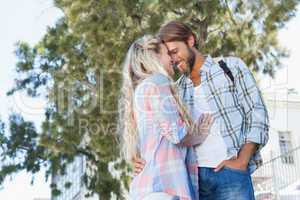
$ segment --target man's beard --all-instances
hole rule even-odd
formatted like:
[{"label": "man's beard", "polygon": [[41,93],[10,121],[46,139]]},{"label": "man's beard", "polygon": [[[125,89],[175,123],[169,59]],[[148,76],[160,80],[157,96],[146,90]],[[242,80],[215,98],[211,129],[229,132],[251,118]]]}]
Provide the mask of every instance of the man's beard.
[{"label": "man's beard", "polygon": [[184,71],[180,70],[178,66],[178,63],[172,63],[175,74],[174,76],[179,77],[183,74],[187,76],[189,76],[193,69],[194,63],[195,65],[195,60],[196,56],[194,52],[193,52],[191,48],[187,47],[188,55],[187,60],[186,58],[185,64],[187,65]]}]

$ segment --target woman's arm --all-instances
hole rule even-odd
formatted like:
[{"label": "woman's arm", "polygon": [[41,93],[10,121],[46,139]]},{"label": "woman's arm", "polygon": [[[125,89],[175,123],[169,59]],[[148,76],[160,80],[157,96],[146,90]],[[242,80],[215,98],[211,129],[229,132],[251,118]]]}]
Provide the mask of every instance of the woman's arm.
[{"label": "woman's arm", "polygon": [[174,144],[179,144],[189,132],[188,127],[184,122],[178,110],[178,106],[174,97],[171,92],[170,87],[170,81],[165,77],[156,76],[154,79],[148,81],[141,84],[136,90],[136,101],[140,114],[142,111],[144,118],[140,123],[147,123],[151,122],[150,127],[147,124],[147,128],[153,128],[153,132],[158,132],[169,141]]},{"label": "woman's arm", "polygon": [[144,122],[149,121],[153,122],[152,128],[159,128],[153,131],[159,131],[161,135],[167,139],[174,144],[179,144],[185,146],[193,146],[202,143],[205,139],[209,133],[209,131],[213,122],[213,118],[211,114],[207,113],[201,115],[196,123],[192,127],[188,127],[184,122],[179,112],[177,103],[170,89],[170,82],[167,78],[163,77],[157,76],[155,80],[145,82],[140,85],[136,90],[136,94],[135,99],[137,107],[140,111],[140,112],[144,112],[145,117]]}]

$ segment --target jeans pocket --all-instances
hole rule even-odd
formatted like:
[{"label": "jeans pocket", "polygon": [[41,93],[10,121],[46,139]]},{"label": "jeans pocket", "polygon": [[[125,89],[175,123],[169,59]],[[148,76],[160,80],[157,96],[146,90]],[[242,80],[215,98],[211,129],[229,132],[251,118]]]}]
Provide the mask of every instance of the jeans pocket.
[{"label": "jeans pocket", "polygon": [[248,170],[244,170],[236,169],[225,166],[224,165],[224,169],[227,170],[234,172],[243,174],[248,175],[248,173],[249,175]]}]

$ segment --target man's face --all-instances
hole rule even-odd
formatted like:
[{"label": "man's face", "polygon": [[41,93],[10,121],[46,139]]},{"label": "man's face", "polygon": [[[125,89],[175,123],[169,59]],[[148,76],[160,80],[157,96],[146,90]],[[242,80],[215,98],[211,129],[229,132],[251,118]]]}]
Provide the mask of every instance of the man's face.
[{"label": "man's face", "polygon": [[178,68],[181,73],[187,73],[189,74],[192,70],[195,60],[195,54],[192,50],[185,42],[181,41],[174,41],[170,42],[166,42],[165,44],[168,49],[168,53],[172,59],[173,64],[175,64]]}]

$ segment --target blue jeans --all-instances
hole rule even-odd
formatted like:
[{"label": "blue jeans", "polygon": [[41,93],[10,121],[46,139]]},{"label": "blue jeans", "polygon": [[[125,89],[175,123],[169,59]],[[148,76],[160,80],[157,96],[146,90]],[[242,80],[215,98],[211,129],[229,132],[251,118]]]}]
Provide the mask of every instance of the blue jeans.
[{"label": "blue jeans", "polygon": [[200,200],[255,200],[253,187],[251,177],[249,171],[243,171],[229,168],[225,167],[218,172],[214,172],[214,168],[199,167],[199,196]]}]

